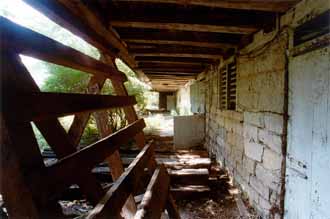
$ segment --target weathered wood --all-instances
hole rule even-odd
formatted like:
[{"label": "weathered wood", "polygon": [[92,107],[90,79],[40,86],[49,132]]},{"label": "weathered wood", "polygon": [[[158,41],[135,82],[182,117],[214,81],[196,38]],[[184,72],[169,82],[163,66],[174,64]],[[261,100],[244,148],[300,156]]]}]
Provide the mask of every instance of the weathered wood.
[{"label": "weathered wood", "polygon": [[146,53],[134,53],[135,56],[155,57],[182,57],[187,58],[205,58],[214,59],[218,59],[222,57],[223,57],[223,55],[215,54],[200,54],[182,53],[148,53],[144,52]]},{"label": "weathered wood", "polygon": [[[72,141],[73,145],[77,147],[80,141],[82,135],[90,117],[90,113],[84,113],[80,114],[76,114],[68,132],[69,137]],[[93,76],[90,80],[87,86],[87,92],[91,94],[98,94],[102,88],[105,82],[105,78],[101,77],[97,77]]]},{"label": "weathered wood", "polygon": [[265,11],[278,12],[285,12],[291,7],[299,1],[297,0],[273,0],[269,1],[251,0],[248,1],[244,0],[228,0],[224,1],[204,0],[149,0],[114,0],[114,2],[137,2],[156,3],[154,4],[163,3],[171,4],[186,5],[192,5],[209,7],[214,8],[226,8],[230,9],[251,10]]},{"label": "weathered wood", "polygon": [[201,63],[193,63],[175,62],[161,62],[153,61],[155,62],[149,61],[151,62],[139,62],[138,65],[141,68],[178,68],[176,67],[183,68],[197,68],[199,69],[204,68],[208,65]]},{"label": "weathered wood", "polygon": [[132,40],[132,39],[137,40],[141,39],[146,40],[157,40],[180,41],[187,41],[200,42],[217,43],[234,44],[238,45],[243,35],[239,34],[221,33],[208,33],[200,32],[182,31],[160,30],[153,29],[131,28],[115,28],[118,32],[123,40],[129,39]]},{"label": "weathered wood", "polygon": [[168,214],[170,218],[171,219],[180,219],[181,217],[180,215],[174,199],[173,198],[172,194],[169,191],[168,197],[166,203],[166,207]]},{"label": "weathered wood", "polygon": [[[127,143],[136,133],[140,132],[145,125],[143,120],[139,120],[134,123],[89,146],[86,147],[81,150],[61,159],[56,163],[51,166],[47,167],[47,169],[39,172],[32,171],[28,176],[36,179],[35,183],[31,185],[33,188],[46,187],[44,192],[40,194],[40,199],[43,200],[55,199],[61,193],[69,186],[73,184],[82,184],[81,180],[88,176],[92,168],[106,159],[106,158],[119,149],[120,145]],[[101,195],[96,191],[90,193],[85,193],[88,195]],[[45,178],[51,178],[52,180],[46,183],[41,180]],[[96,200],[98,203],[104,193]],[[96,188],[92,187],[88,188],[91,190]],[[81,189],[88,189],[84,187]]]},{"label": "weathered wood", "polygon": [[[1,65],[1,71],[4,94],[10,94],[15,92],[24,93],[40,91],[38,87],[29,73],[22,63],[18,55],[10,51],[1,50],[1,56],[2,60]],[[69,140],[66,132],[57,119],[51,119],[49,120],[41,121],[35,123],[47,142],[51,147],[59,158],[66,156],[76,151]],[[79,185],[92,203],[97,203],[104,193],[101,187],[91,175],[85,174],[83,180],[77,180]],[[41,195],[46,194],[42,200],[46,202],[52,198],[48,197],[46,191],[50,188],[44,188],[44,185],[47,185],[47,178],[40,178],[39,180],[44,183],[35,187],[37,192],[33,193],[36,195]],[[24,157],[32,161],[37,161],[42,159],[39,151],[39,155],[31,156],[30,152],[35,149],[27,147],[20,147],[20,152],[22,152]],[[33,165],[30,169],[35,169],[39,165]],[[39,167],[34,171],[40,171]],[[16,136],[23,136],[23,133]],[[15,101],[20,101],[16,97]],[[33,186],[34,182],[29,185]],[[22,142],[20,145],[26,144]],[[8,105],[15,103],[13,100],[13,102]],[[7,92],[11,90],[13,92]],[[29,151],[25,152],[25,149]],[[23,139],[22,137],[18,139]]]},{"label": "weathered wood", "polygon": [[[136,104],[135,96],[120,96],[104,95],[82,94],[53,93],[44,92],[35,92],[27,94],[9,94],[8,97],[4,98],[4,110],[10,110],[14,114],[11,119],[18,121],[34,121],[43,120],[49,118],[53,118],[79,113],[90,112],[112,108],[128,106]],[[21,99],[15,103],[15,109],[7,109],[7,105],[15,98]],[[44,103],[41,106],[40,103]]]},{"label": "weathered wood", "polygon": [[[111,174],[113,181],[117,180],[124,171],[124,169],[120,156],[119,152],[118,150],[113,153],[113,154],[106,158],[106,160],[108,164],[111,169]],[[97,112],[93,114],[97,124],[97,127],[102,138],[106,137],[112,133],[109,123],[110,122],[107,113],[103,111],[104,112]],[[122,210],[122,215],[126,218],[132,218],[133,216],[136,212],[137,208],[132,195],[130,195]],[[99,94],[101,89],[98,85],[97,81],[94,82],[96,82],[94,91]],[[102,83],[102,78],[100,82]],[[91,87],[93,86],[92,84]]]},{"label": "weathered wood", "polygon": [[226,33],[245,34],[249,34],[254,32],[258,30],[256,27],[242,26],[227,26],[215,25],[199,24],[195,24],[173,23],[162,23],[148,22],[126,21],[113,21],[112,20],[111,25],[115,27],[134,28],[141,28],[158,29],[173,30],[184,31],[205,32]]},{"label": "weathered wood", "polygon": [[[6,207],[9,217],[21,219],[26,218],[43,218],[40,214],[40,209],[36,202],[35,197],[29,186],[29,179],[24,176],[30,165],[42,167],[43,165],[42,160],[39,158],[35,160],[30,159],[30,157],[38,157],[37,150],[34,149],[37,147],[31,128],[27,125],[21,125],[18,127],[13,127],[9,128],[1,115],[1,157],[0,161],[1,163],[0,189],[3,199],[6,203]],[[24,145],[23,150],[26,156],[19,155],[19,149],[21,145]]]},{"label": "weathered wood", "polygon": [[126,76],[111,66],[105,64],[80,52],[64,45],[58,42],[24,27],[14,23],[5,18],[1,17],[0,22],[2,30],[1,41],[1,48],[9,48],[17,53],[19,53],[37,58],[42,60],[61,65],[108,78],[115,80],[124,81],[126,80]]},{"label": "weathered wood", "polygon": [[102,23],[95,16],[89,9],[84,6],[82,2],[78,1],[65,1],[37,0],[23,0],[40,11],[56,23],[66,28],[84,39],[88,42],[107,54],[112,56],[116,56],[116,54],[126,63],[131,67],[134,68],[136,64],[135,64],[134,60],[128,53],[123,42],[118,38],[114,32],[104,27]]},{"label": "weathered wood", "polygon": [[173,66],[175,67],[141,67],[139,68],[147,72],[152,72],[150,71],[159,72],[168,72],[166,73],[174,72],[172,73],[178,72],[195,73],[199,73],[203,71],[204,69],[205,68],[183,67],[177,67]]},{"label": "weathered wood", "polygon": [[86,219],[114,218],[118,218],[120,212],[129,194],[133,193],[138,188],[138,184],[140,176],[144,173],[144,169],[147,165],[150,159],[154,152],[153,149],[153,144],[151,143],[144,147],[143,149],[130,165],[124,173],[118,179],[100,202],[88,215]]},{"label": "weathered wood", "polygon": [[212,58],[190,58],[168,57],[146,57],[140,56],[142,57],[135,57],[135,58],[138,62],[145,61],[156,61],[177,62],[181,62],[198,63],[214,63],[216,59]]},{"label": "weathered wood", "polygon": [[[128,93],[126,89],[124,84],[122,82],[112,81],[112,85],[114,89],[116,94],[122,96],[128,96]],[[135,111],[134,107],[124,107],[125,116],[128,122],[128,123],[132,123],[136,121],[138,118],[138,117]],[[135,136],[135,140],[138,146],[138,147],[143,148],[145,144],[144,133],[142,132],[140,133],[139,133]],[[106,63],[115,67],[114,60],[110,57],[104,54],[103,54],[101,58]]]},{"label": "weathered wood", "polygon": [[160,166],[160,167],[156,169],[151,179],[144,196],[140,206],[142,207],[139,209],[133,219],[150,218],[160,218],[165,206],[165,205],[169,190],[169,181],[170,181],[169,177],[166,172],[166,170],[164,166]]},{"label": "weathered wood", "polygon": [[125,39],[125,42],[129,43],[133,43],[137,45],[139,44],[144,45],[151,45],[173,45],[190,46],[208,48],[217,48],[227,50],[225,49],[234,48],[237,46],[235,44],[223,43],[212,43],[206,42],[186,41],[181,41],[169,40],[165,40],[139,39]]}]

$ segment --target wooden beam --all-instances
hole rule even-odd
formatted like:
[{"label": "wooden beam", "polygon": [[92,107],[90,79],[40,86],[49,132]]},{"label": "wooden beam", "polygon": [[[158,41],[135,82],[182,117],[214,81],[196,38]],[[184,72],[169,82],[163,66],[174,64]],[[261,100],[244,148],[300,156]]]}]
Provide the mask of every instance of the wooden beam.
[{"label": "wooden beam", "polygon": [[136,66],[134,60],[128,53],[124,43],[119,39],[115,32],[106,28],[102,23],[82,2],[78,1],[71,1],[61,0],[57,1],[47,0],[23,0],[41,12],[52,20],[56,23],[72,32],[77,35],[82,37],[82,38],[102,51],[102,52],[114,57],[118,56],[120,58],[132,68]]},{"label": "wooden beam", "polygon": [[169,66],[174,65],[172,66],[181,65],[187,65],[194,66],[196,65],[201,66],[205,66],[203,67],[210,65],[207,63],[200,62],[202,63],[195,61],[197,62],[189,61],[179,61],[181,60],[176,61],[154,60],[147,60],[145,61],[141,60],[143,61],[138,61],[138,65],[141,66],[145,66],[145,65],[149,66],[154,65],[167,65]]},{"label": "wooden beam", "polygon": [[[111,170],[111,174],[113,181],[117,180],[121,175],[124,171],[124,169],[119,152],[119,149],[112,154],[108,157],[106,159],[108,165]],[[96,121],[97,127],[102,138],[104,138],[111,134],[113,131],[110,126],[109,116],[106,112],[102,111],[103,112],[97,112],[93,113],[93,115]],[[135,203],[134,198],[131,194],[122,209],[122,215],[126,218],[132,218],[136,212],[137,208]],[[100,93],[101,91],[102,86],[98,86],[99,84],[103,84],[104,80],[100,79],[99,81],[95,79],[94,89],[93,89],[95,93]],[[93,85],[92,84],[89,88],[93,87]]]},{"label": "wooden beam", "polygon": [[126,76],[114,68],[84,54],[76,50],[66,46],[45,36],[42,35],[24,27],[14,23],[5,18],[0,17],[0,22],[2,29],[1,48],[14,50],[15,52],[53,63],[101,76],[115,80],[126,81]]},{"label": "wooden beam", "polygon": [[248,1],[244,0],[228,0],[224,1],[204,0],[148,0],[112,0],[115,2],[136,2],[153,3],[157,4],[162,3],[168,4],[189,5],[201,6],[215,8],[226,8],[230,9],[251,10],[263,11],[278,12],[284,12],[286,11],[295,4],[299,2],[298,0],[273,0],[269,1],[251,0]]},{"label": "wooden beam", "polygon": [[204,65],[206,64],[195,62],[197,63],[193,63],[175,62],[161,62],[157,61],[159,62],[139,62],[138,64],[139,68],[178,68],[176,67],[183,68],[194,68],[202,69],[206,67],[208,65]]},{"label": "wooden beam", "polygon": [[139,40],[157,40],[180,41],[200,42],[215,43],[221,43],[233,45],[233,44],[238,45],[243,35],[239,34],[221,33],[200,32],[184,31],[159,30],[153,29],[131,28],[120,28],[116,28],[116,29],[120,35],[122,40],[130,39]]},{"label": "wooden beam", "polygon": [[[4,110],[10,110],[14,114],[12,119],[18,121],[36,121],[51,118],[55,118],[63,116],[70,115],[77,113],[91,112],[99,110],[103,110],[111,108],[124,107],[136,104],[135,96],[120,96],[104,95],[82,94],[55,93],[41,92],[35,92],[33,93],[25,94],[13,93],[8,95],[8,97],[4,98]],[[15,97],[20,99],[21,101],[15,102],[16,107],[13,109],[7,109],[6,105],[8,105]]]},{"label": "wooden beam", "polygon": [[[2,84],[3,94],[10,94],[11,90],[22,93],[35,92],[40,91],[33,79],[21,61],[18,55],[10,51],[1,50],[1,54],[2,62],[0,62],[1,66]],[[40,121],[35,123],[47,142],[59,158],[66,156],[77,151],[71,143],[64,129],[57,119],[51,119],[49,120]],[[97,203],[104,193],[101,186],[91,174],[81,174],[82,178],[77,178],[77,183],[88,198],[91,203]],[[53,177],[45,178],[42,176],[36,180],[32,177],[28,177],[28,179],[34,180],[33,183],[29,183],[34,194],[41,202],[46,203],[58,194],[52,192],[51,188],[47,186],[48,184],[47,180]],[[28,156],[34,148],[28,147],[24,147],[19,149],[23,156],[31,161],[35,162],[39,160],[43,163],[42,158],[38,149],[38,156]],[[33,172],[46,171],[39,167],[35,164],[28,168],[31,171],[26,174]],[[22,136],[16,139],[21,139],[25,142],[23,133],[16,136]],[[42,185],[34,186],[38,181]],[[19,98],[15,98],[15,101],[19,102]],[[17,126],[25,123],[16,123]],[[14,101],[8,104],[14,104]],[[24,143],[21,143],[20,146]]]},{"label": "wooden beam", "polygon": [[[123,82],[116,81],[112,81],[112,85],[117,95],[124,96],[128,96],[128,93],[126,88]],[[124,107],[125,116],[128,122],[128,123],[132,123],[139,119],[138,118],[138,117],[134,108],[134,107],[130,106],[132,107]],[[145,144],[145,141],[144,134],[142,131],[135,136],[135,140],[139,148],[143,148]],[[113,66],[113,67],[117,67],[115,64],[114,59],[109,56],[105,55],[107,54],[102,54],[102,55],[101,59],[106,63]]]},{"label": "wooden beam", "polygon": [[165,72],[169,73],[173,72],[173,73],[177,72],[194,73],[198,73],[202,72],[205,68],[189,68],[181,67],[165,68],[157,67],[159,68],[154,67],[150,68],[146,67],[143,67],[139,69],[141,69],[146,72]]},{"label": "wooden beam", "polygon": [[87,215],[86,219],[116,218],[117,218],[121,210],[123,205],[126,201],[129,194],[133,193],[138,187],[138,183],[141,179],[139,178],[144,174],[144,170],[147,166],[154,152],[154,147],[152,143],[143,148],[143,149],[125,171],[114,184],[106,194],[97,206]]},{"label": "wooden beam", "polygon": [[[88,146],[60,160],[56,163],[45,170],[35,171],[31,170],[29,177],[35,177],[36,181],[32,186],[35,188],[46,187],[45,193],[39,195],[42,200],[47,200],[55,194],[58,194],[67,188],[69,185],[77,183],[77,178],[83,174],[90,171],[93,167],[102,162],[119,148],[122,144],[126,144],[128,142],[146,126],[142,118],[124,128],[95,143]],[[51,181],[43,186],[43,178],[51,178]]]},{"label": "wooden beam", "polygon": [[232,48],[236,48],[237,46],[238,45],[227,43],[216,43],[189,41],[184,41],[166,40],[162,40],[142,39],[125,39],[125,42],[130,43],[140,44],[142,45],[146,44],[146,45],[150,44],[161,45],[174,45],[189,46],[198,47],[213,48],[217,48],[225,50]]},{"label": "wooden beam", "polygon": [[170,179],[168,175],[164,166],[160,166],[160,167],[156,169],[151,179],[141,203],[140,208],[134,217],[134,219],[152,218],[160,218],[162,213],[164,210],[166,202],[169,192],[169,186]]},{"label": "wooden beam", "polygon": [[181,53],[182,54],[178,53],[134,53],[135,57],[139,56],[150,57],[171,57],[188,58],[204,58],[215,59],[219,59],[224,55],[210,54],[199,54]]},{"label": "wooden beam", "polygon": [[158,71],[150,71],[145,73],[148,75],[146,76],[151,75],[172,75],[187,76],[197,76],[197,73],[181,72],[174,72]]},{"label": "wooden beam", "polygon": [[259,29],[255,27],[243,26],[229,26],[217,25],[197,24],[175,23],[163,23],[147,22],[125,21],[111,21],[111,25],[115,27],[134,28],[139,28],[158,29],[173,30],[182,31],[205,32],[223,33],[246,34],[250,34],[257,31]]},{"label": "wooden beam", "polygon": [[211,63],[211,64],[215,62],[217,60],[214,58],[199,58],[179,57],[158,57],[160,56],[154,57],[140,56],[136,56],[135,59],[140,62],[143,61],[156,61],[177,62],[181,62],[198,63]]},{"label": "wooden beam", "polygon": [[[72,142],[75,147],[77,147],[80,142],[81,137],[87,124],[90,117],[90,113],[79,113],[81,114],[76,114],[68,132],[68,135]],[[87,92],[91,94],[98,94],[102,88],[105,82],[106,78],[93,76],[90,80],[87,86]]]}]

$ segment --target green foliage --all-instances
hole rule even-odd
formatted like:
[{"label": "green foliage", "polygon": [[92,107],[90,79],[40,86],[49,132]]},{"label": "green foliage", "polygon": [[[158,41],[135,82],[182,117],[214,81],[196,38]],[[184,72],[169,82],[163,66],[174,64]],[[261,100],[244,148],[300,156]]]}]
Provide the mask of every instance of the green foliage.
[{"label": "green foliage", "polygon": [[46,66],[51,75],[48,77],[42,86],[41,91],[53,92],[76,93],[84,93],[87,87],[89,79],[90,79],[90,75],[77,70],[72,69],[61,66],[56,65],[47,63]]}]

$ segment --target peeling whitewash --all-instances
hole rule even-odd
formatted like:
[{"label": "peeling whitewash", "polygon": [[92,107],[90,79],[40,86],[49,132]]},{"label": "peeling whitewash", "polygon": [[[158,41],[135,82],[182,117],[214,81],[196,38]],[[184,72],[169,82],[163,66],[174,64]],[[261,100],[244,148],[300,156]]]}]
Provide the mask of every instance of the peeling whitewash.
[{"label": "peeling whitewash", "polygon": [[285,206],[287,219],[330,219],[330,113],[330,46],[292,58],[290,62],[290,69],[289,115],[288,142],[286,192]]},{"label": "peeling whitewash", "polygon": [[[330,122],[329,107],[330,100],[329,85],[329,48],[319,49],[294,58],[289,56],[292,43],[292,31],[296,27],[329,9],[330,5],[328,0],[303,0],[294,8],[280,17],[279,29],[266,34],[262,31],[255,34],[253,42],[238,52],[236,56],[237,86],[237,111],[221,110],[219,104],[219,92],[218,85],[219,71],[225,60],[216,65],[211,66],[208,71],[203,73],[206,85],[205,98],[206,111],[205,116],[205,146],[221,165],[226,168],[249,202],[263,218],[273,218],[298,219],[310,218],[315,219],[329,219],[330,205],[330,191],[327,187],[330,183],[329,126]],[[287,100],[289,102],[290,118],[288,128],[286,116]],[[289,73],[289,100],[287,99],[287,88],[286,77]],[[178,96],[186,92],[178,91]],[[287,127],[289,132],[288,139],[286,135]]]}]

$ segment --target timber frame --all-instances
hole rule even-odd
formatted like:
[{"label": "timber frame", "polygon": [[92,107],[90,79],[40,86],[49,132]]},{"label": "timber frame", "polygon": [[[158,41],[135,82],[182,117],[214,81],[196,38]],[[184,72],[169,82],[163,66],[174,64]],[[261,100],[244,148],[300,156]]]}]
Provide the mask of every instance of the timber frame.
[{"label": "timber frame", "polygon": [[[1,44],[1,77],[2,87],[1,132],[1,192],[10,218],[63,218],[62,212],[57,203],[63,192],[72,184],[77,184],[92,205],[96,208],[88,214],[84,218],[145,218],[144,214],[137,214],[136,204],[132,195],[137,189],[141,189],[140,179],[151,178],[150,186],[146,189],[162,193],[161,205],[151,209],[153,214],[160,215],[166,207],[171,218],[179,218],[177,211],[169,190],[169,177],[164,167],[157,168],[152,142],[145,145],[143,130],[145,126],[144,120],[138,118],[133,106],[136,102],[135,97],[128,96],[124,83],[127,77],[115,67],[111,55],[103,54],[101,62],[77,51],[1,17],[0,23],[3,30]],[[53,93],[41,92],[20,59],[19,54],[25,54],[46,61],[84,71],[93,74],[88,86],[88,94]],[[94,114],[102,139],[82,149],[77,147],[84,129],[91,114]],[[36,125],[58,158],[57,162],[49,166],[45,166],[33,132],[31,122]],[[141,149],[140,153],[125,172],[118,151],[121,145],[126,143],[134,138]],[[107,192],[92,174],[91,169],[106,159],[111,169],[112,178],[115,182]],[[122,129],[113,133],[109,125],[108,117],[104,110],[118,107],[123,108],[129,125]],[[75,114],[72,126],[67,133],[59,122],[57,117]],[[117,96],[99,94],[104,83],[107,78],[111,80]],[[155,183],[160,180],[165,182],[160,185]]]},{"label": "timber frame", "polygon": [[[46,0],[23,0],[43,13],[55,22],[81,37],[107,55],[120,58],[134,70],[142,80],[150,82],[153,88],[158,91],[171,92],[176,91],[190,80],[196,78],[198,74],[206,70],[210,64],[217,63],[219,59],[231,57],[237,50],[250,42],[253,34],[258,31],[269,32],[276,28],[278,16],[294,6],[300,0],[183,0],[113,0],[109,1],[99,0],[90,1],[86,0],[58,0],[54,1]],[[199,64],[201,66],[189,65],[189,63]]]},{"label": "timber frame", "polygon": [[[180,218],[169,190],[169,178],[163,166],[158,166],[154,158],[152,143],[146,144],[143,133],[144,121],[138,118],[133,106],[136,102],[134,97],[129,96],[124,84],[128,77],[115,67],[115,59],[119,58],[135,71],[142,80],[151,82],[152,87],[158,91],[175,91],[204,71],[212,64],[230,56],[251,41],[251,35],[260,30],[268,32],[275,28],[279,15],[295,5],[299,0],[225,0],[114,0],[110,1],[96,0],[23,0],[58,24],[79,36],[99,50],[102,56],[100,60],[94,59],[47,37],[0,17],[1,35],[1,81],[2,87],[1,132],[1,183],[0,190],[11,218],[64,218],[57,202],[62,192],[72,184],[77,184],[94,208],[85,218],[158,218],[165,208],[171,218]],[[52,63],[80,70],[92,75],[88,85],[86,94],[65,94],[41,92],[20,59],[20,53]],[[47,167],[44,163],[33,132],[31,122],[38,128],[58,158],[58,162]],[[133,138],[142,151],[125,172],[120,159],[119,147]],[[102,139],[82,149],[77,146],[90,116],[94,117]],[[111,176],[115,181],[111,188],[106,191],[91,173],[92,168],[105,160],[112,169]],[[105,110],[115,107],[123,108],[128,122],[128,126],[112,134]],[[142,199],[141,209],[137,209],[136,204],[132,195],[142,185],[138,182],[142,177],[150,179],[147,190],[152,195]],[[68,132],[62,127],[57,118],[61,116],[75,114],[73,123]],[[99,95],[106,79],[110,79],[117,95]]]}]

